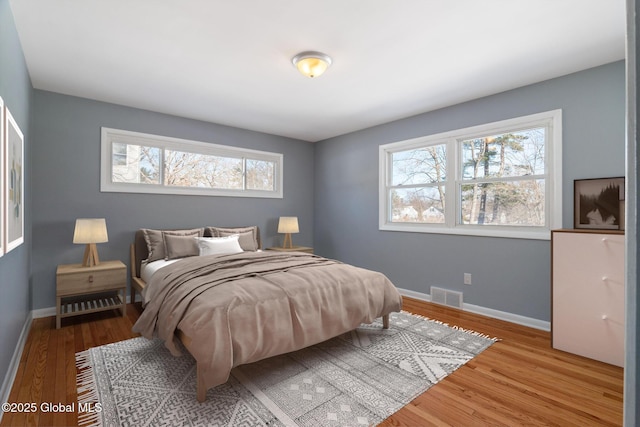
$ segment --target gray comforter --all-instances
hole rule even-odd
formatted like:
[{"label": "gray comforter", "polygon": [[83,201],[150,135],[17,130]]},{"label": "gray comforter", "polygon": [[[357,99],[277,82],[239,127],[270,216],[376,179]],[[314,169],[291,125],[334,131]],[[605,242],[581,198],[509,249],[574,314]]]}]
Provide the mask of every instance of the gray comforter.
[{"label": "gray comforter", "polygon": [[148,338],[159,336],[174,355],[179,355],[175,334],[179,328],[190,340],[189,350],[198,363],[199,373],[208,388],[227,382],[232,367],[313,345],[354,329],[362,323],[370,323],[379,317],[401,309],[402,299],[396,288],[383,274],[305,253],[285,253],[269,251],[187,258],[162,268],[153,275],[143,293],[147,306],[132,329]]}]

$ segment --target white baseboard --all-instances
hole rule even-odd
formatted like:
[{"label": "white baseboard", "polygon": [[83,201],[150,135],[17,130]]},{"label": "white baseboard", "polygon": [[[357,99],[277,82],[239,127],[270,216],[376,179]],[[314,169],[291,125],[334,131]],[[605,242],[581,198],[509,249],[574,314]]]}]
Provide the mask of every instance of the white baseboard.
[{"label": "white baseboard", "polygon": [[[550,322],[528,317],[506,312],[484,307],[466,303],[463,303],[463,310],[466,311],[482,315],[537,329],[547,331],[551,330]],[[420,292],[398,288],[401,295],[429,302],[431,301],[431,296]]]},{"label": "white baseboard", "polygon": [[[550,322],[524,316],[471,304],[463,303],[463,310],[510,322],[537,329],[547,331],[551,330]],[[431,302],[431,295],[407,289],[397,288],[402,295],[424,301]],[[56,308],[54,307],[32,310],[32,319],[54,316],[56,315]],[[130,303],[130,296],[127,296],[127,303]],[[140,302],[140,295],[135,299]]]},{"label": "white baseboard", "polygon": [[47,308],[32,310],[32,318],[35,319],[54,316],[56,315],[56,307],[49,307]]},{"label": "white baseboard", "polygon": [[[31,312],[27,317],[19,337],[18,342],[15,348],[6,374],[0,389],[0,403],[9,402],[9,397],[18,369],[21,358],[28,336],[33,318]],[[2,418],[3,411],[0,411],[0,422]],[[55,314],[55,307],[54,309],[54,316]]]},{"label": "white baseboard", "polygon": [[[483,315],[517,324],[541,330],[547,331],[551,330],[550,322],[524,316],[467,303],[463,303],[463,310],[474,313]],[[424,301],[431,302],[431,295],[406,289],[397,288],[402,295]],[[56,312],[55,306],[32,311],[32,319],[37,318],[55,316]],[[130,303],[130,298],[128,295],[127,302]]]}]

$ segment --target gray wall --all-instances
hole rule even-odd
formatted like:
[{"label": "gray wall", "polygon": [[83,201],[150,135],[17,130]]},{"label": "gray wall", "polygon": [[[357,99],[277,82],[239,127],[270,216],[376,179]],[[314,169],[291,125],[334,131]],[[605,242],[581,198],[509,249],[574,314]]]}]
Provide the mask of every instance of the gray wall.
[{"label": "gray wall", "polygon": [[[58,264],[81,262],[84,247],[72,244],[75,219],[81,217],[105,217],[107,222],[109,242],[97,245],[101,260],[120,259],[128,265],[129,247],[137,228],[177,228],[212,225],[225,226],[259,225],[265,248],[278,244],[277,221],[280,215],[298,216],[301,232],[293,237],[295,244],[313,246],[313,147],[311,143],[192,120],[37,90],[34,97],[33,154],[33,216],[32,309],[55,307],[55,269]],[[273,199],[112,193],[100,193],[100,131],[102,126],[126,130],[275,152],[284,153],[284,199]]]},{"label": "gray wall", "polygon": [[31,150],[29,126],[31,111],[32,88],[8,0],[0,0],[0,94],[24,135],[25,141],[25,243],[0,258],[0,384],[4,381],[8,368],[22,329],[29,315],[30,308],[29,263],[31,207],[30,198],[30,168],[29,157]]},{"label": "gray wall", "polygon": [[627,202],[626,261],[626,317],[624,387],[624,425],[630,427],[640,425],[640,334],[638,330],[640,316],[640,294],[638,287],[638,267],[637,262],[639,239],[638,240],[639,224],[638,210],[640,207],[638,197],[638,179],[640,168],[640,161],[638,147],[638,98],[640,87],[637,83],[639,54],[638,50],[639,46],[638,41],[639,4],[634,0],[627,0],[627,7],[627,147]]},{"label": "gray wall", "polygon": [[[555,109],[563,109],[563,227],[573,228],[573,179],[621,176],[625,174],[625,63],[621,61],[585,71],[323,141],[315,145],[315,246],[317,253],[361,266],[382,271],[399,287],[428,294],[430,286],[434,285],[464,292],[464,301],[468,303],[546,321],[550,320],[550,241],[460,236],[382,231],[378,231],[378,146],[383,144]],[[464,272],[473,274],[472,286],[463,285]]]},{"label": "gray wall", "polygon": [[[231,225],[260,224],[266,245],[276,244],[276,218],[281,215],[299,215],[302,233],[294,237],[295,243],[315,246],[318,253],[386,272],[400,287],[426,293],[432,284],[465,291],[466,302],[546,320],[549,315],[549,244],[544,242],[506,239],[383,232],[377,230],[377,145],[394,141],[557,108],[564,109],[564,227],[572,226],[572,179],[624,174],[624,64],[617,63],[369,129],[312,145],[282,138],[44,92],[32,90],[8,0],[0,0],[0,95],[11,110],[25,136],[25,243],[0,258],[0,380],[5,376],[21,330],[29,316],[29,310],[54,306],[56,264],[79,261],[83,249],[71,243],[74,219],[81,216],[106,216],[111,240],[98,246],[102,259],[127,259],[132,232],[139,227],[185,227],[206,224]],[[285,198],[281,200],[263,199],[234,199],[181,196],[99,193],[99,127],[111,127],[285,153]],[[634,284],[629,282],[633,325],[628,325],[627,337],[635,338],[635,348],[627,349],[627,361],[634,365],[625,370],[625,425],[635,425],[640,413],[635,397],[640,389],[637,330],[638,306],[636,260],[632,258]],[[631,139],[629,171],[637,182],[637,140]],[[635,222],[628,228],[637,249],[637,198],[628,212]],[[473,273],[474,283],[470,288],[462,285],[462,272]],[[630,11],[635,10],[635,1],[628,0]],[[492,266],[501,263],[500,273]]]}]

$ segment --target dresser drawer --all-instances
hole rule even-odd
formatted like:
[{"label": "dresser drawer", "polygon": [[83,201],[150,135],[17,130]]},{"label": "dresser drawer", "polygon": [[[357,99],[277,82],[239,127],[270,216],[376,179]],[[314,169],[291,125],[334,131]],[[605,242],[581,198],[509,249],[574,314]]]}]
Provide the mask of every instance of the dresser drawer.
[{"label": "dresser drawer", "polygon": [[624,302],[625,295],[624,278],[624,234],[553,232],[552,305],[552,344],[554,348],[585,356],[622,367],[624,359],[624,319],[625,315]]},{"label": "dresser drawer", "polygon": [[126,287],[126,267],[121,263],[117,264],[99,265],[104,268],[91,268],[89,272],[81,267],[76,268],[73,266],[62,266],[58,268],[56,283],[57,292],[57,296],[63,296],[98,292]]}]

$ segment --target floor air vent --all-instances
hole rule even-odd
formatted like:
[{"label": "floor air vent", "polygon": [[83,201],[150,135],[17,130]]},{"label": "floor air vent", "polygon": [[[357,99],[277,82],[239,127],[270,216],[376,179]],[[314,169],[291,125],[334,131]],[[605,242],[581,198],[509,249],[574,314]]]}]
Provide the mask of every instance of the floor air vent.
[{"label": "floor air vent", "polygon": [[445,289],[432,286],[430,291],[431,293],[431,302],[461,309],[463,308],[463,293],[461,292],[453,291]]}]

